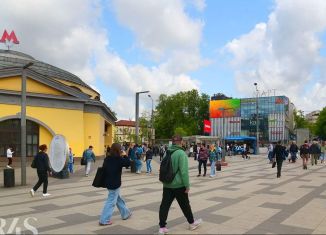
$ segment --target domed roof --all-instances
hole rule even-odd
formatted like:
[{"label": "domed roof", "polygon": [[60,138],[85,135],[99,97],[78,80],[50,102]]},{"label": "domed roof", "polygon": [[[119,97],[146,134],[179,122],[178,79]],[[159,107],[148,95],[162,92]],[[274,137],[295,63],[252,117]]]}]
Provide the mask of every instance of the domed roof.
[{"label": "domed roof", "polygon": [[15,67],[22,67],[32,60],[33,64],[31,68],[31,69],[39,73],[59,80],[63,80],[75,83],[93,90],[93,89],[83,82],[80,78],[73,74],[61,69],[46,63],[36,60],[31,56],[20,52],[9,50],[4,50],[0,49],[0,69],[2,68]]}]

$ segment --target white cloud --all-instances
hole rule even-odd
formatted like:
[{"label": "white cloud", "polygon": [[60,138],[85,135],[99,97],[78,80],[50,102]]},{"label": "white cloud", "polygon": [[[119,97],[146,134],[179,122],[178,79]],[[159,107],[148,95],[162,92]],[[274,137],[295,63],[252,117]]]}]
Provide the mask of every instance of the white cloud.
[{"label": "white cloud", "polygon": [[[0,24],[0,29],[14,30],[21,43],[12,49],[27,53],[37,59],[74,73],[90,85],[95,88],[96,79],[101,79],[105,84],[118,93],[118,97],[110,102],[106,101],[117,113],[119,118],[134,118],[134,96],[136,91],[145,90],[150,90],[153,98],[157,99],[159,94],[164,93],[170,94],[195,88],[199,89],[199,82],[186,75],[187,72],[204,65],[208,62],[201,58],[199,48],[203,24],[200,20],[191,18],[185,13],[184,6],[185,2],[173,0],[169,1],[145,1],[141,4],[137,1],[113,1],[118,17],[137,37],[139,46],[160,59],[155,61],[158,65],[150,67],[140,64],[129,64],[115,51],[109,50],[110,46],[107,31],[101,17],[107,9],[101,6],[102,1],[82,0],[39,0],[19,1],[3,0],[1,4],[0,13],[2,17]],[[198,0],[193,2],[198,10],[204,9],[206,2]],[[151,107],[151,103],[147,102],[146,106]]]},{"label": "white cloud", "polygon": [[[185,72],[194,70],[206,64],[208,62],[201,58],[199,47],[202,36],[202,31],[204,24],[200,19],[194,19],[187,15],[185,11],[185,5],[188,1],[172,0],[167,1],[163,0],[141,0],[137,1],[131,0],[113,0],[113,5],[119,21],[133,32],[137,39],[137,45],[152,56],[157,61],[167,61],[164,67],[167,71],[174,73]],[[203,10],[205,6],[205,1],[196,0],[192,2],[198,10]],[[186,58],[190,58],[193,63],[189,63]]]},{"label": "white cloud", "polygon": [[[326,31],[326,2],[321,0],[310,1],[300,0],[277,0],[275,8],[269,16],[268,22],[258,24],[248,33],[227,43],[224,49],[232,54],[231,66],[235,69],[235,76],[238,90],[246,95],[251,95],[254,88],[252,83],[257,82],[261,90],[276,89],[278,94],[284,94],[288,96],[294,101],[296,106],[302,109],[313,109],[320,108],[326,104],[322,94],[316,95],[311,94],[312,90],[322,92],[325,87],[317,83],[318,79],[315,74],[315,71],[321,68],[322,57],[319,51],[322,47],[322,43],[320,37],[320,33]],[[325,84],[326,80],[324,76],[321,81]],[[311,91],[311,83],[316,84]]]}]

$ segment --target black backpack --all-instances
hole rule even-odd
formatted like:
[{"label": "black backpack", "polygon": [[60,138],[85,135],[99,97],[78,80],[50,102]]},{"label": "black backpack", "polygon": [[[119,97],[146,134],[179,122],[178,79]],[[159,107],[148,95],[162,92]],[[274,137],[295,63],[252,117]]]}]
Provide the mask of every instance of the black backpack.
[{"label": "black backpack", "polygon": [[171,183],[173,180],[178,171],[178,169],[176,173],[173,172],[172,161],[172,157],[171,159],[172,154],[174,151],[172,152],[168,150],[167,149],[165,157],[162,160],[160,165],[159,180],[164,183]]}]

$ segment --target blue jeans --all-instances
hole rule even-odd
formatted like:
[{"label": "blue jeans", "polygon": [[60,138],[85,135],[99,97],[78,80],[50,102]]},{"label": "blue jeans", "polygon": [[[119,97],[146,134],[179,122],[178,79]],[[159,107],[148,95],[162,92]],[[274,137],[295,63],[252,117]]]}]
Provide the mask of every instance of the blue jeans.
[{"label": "blue jeans", "polygon": [[325,154],[323,153],[321,153],[320,158],[320,160],[324,161],[325,159]]},{"label": "blue jeans", "polygon": [[127,207],[124,200],[123,199],[120,195],[120,188],[113,190],[108,190],[109,192],[108,197],[105,203],[100,219],[100,223],[105,224],[107,224],[111,219],[112,215],[114,211],[115,206],[117,206],[121,215],[122,220],[123,219],[127,219],[129,216],[131,212],[130,211]]},{"label": "blue jeans", "polygon": [[136,162],[136,171],[142,172],[141,171],[142,167],[142,163],[141,160],[137,159]]},{"label": "blue jeans", "polygon": [[68,171],[71,173],[73,173],[73,163],[68,163]]},{"label": "blue jeans", "polygon": [[147,173],[151,173],[152,172],[152,168],[151,163],[152,159],[147,159],[146,161]]},{"label": "blue jeans", "polygon": [[216,172],[216,170],[215,163],[217,162],[213,161],[211,163],[210,170],[210,174],[211,176],[215,176]]}]

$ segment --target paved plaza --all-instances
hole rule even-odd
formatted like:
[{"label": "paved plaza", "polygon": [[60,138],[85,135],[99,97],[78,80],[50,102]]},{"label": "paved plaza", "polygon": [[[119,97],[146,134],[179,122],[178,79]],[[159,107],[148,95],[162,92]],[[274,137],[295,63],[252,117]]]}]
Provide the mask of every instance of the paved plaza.
[{"label": "paved plaza", "polygon": [[[276,179],[276,168],[272,169],[265,156],[252,156],[250,160],[244,160],[238,156],[228,157],[229,166],[223,168],[216,178],[202,177],[197,177],[197,162],[189,158],[191,187],[190,194],[190,200],[195,218],[203,218],[203,224],[196,231],[189,231],[186,221],[176,201],[172,205],[168,219],[168,226],[171,234],[306,234],[315,233],[326,234],[326,165],[309,166],[307,171],[302,170],[301,161],[294,164],[285,162],[281,179]],[[91,186],[94,175],[94,170],[89,178],[84,177],[82,166],[76,165],[77,172],[68,179],[64,180],[49,178],[49,191],[52,195],[47,198],[42,198],[41,191],[37,192],[34,198],[29,197],[29,190],[36,181],[36,173],[32,168],[28,168],[28,186],[24,187],[18,186],[14,188],[3,188],[3,167],[1,167],[0,210],[0,218],[5,219],[8,225],[4,228],[4,232],[15,218],[19,218],[18,225],[24,231],[23,224],[24,218],[33,217],[38,221],[29,220],[31,225],[37,228],[39,233],[50,234],[158,234],[158,212],[162,194],[162,186],[158,179],[157,170],[159,165],[156,158],[153,164],[156,174],[148,176],[144,173],[140,175],[133,174],[124,169],[121,192],[133,214],[131,218],[125,221],[120,219],[117,209],[113,217],[113,225],[104,227],[98,226],[98,219],[108,192],[104,189],[97,189]],[[16,182],[20,181],[20,169],[16,167]],[[95,165],[100,165],[102,161],[97,161]]]}]

